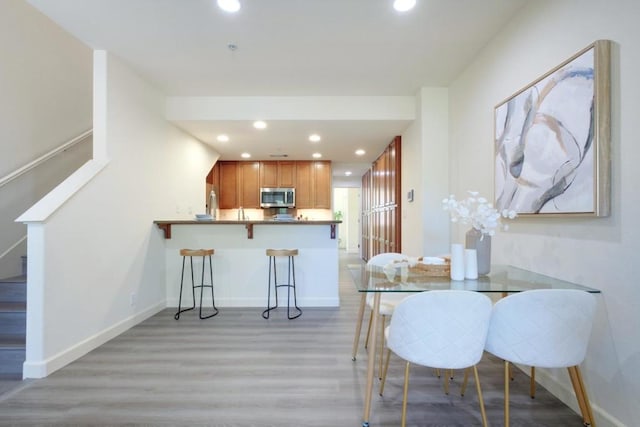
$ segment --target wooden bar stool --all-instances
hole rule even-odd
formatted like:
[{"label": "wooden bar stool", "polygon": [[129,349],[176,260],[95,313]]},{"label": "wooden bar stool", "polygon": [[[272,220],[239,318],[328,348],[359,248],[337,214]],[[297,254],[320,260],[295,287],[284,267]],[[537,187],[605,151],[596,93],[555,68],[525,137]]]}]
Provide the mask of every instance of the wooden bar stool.
[{"label": "wooden bar stool", "polygon": [[[214,253],[214,249],[181,249],[179,254],[183,257],[178,311],[173,317],[178,320],[182,312],[193,310],[196,304],[195,291],[196,288],[200,288],[199,319],[206,319],[214,316],[218,314],[218,310],[215,306],[213,284],[212,261],[211,257]],[[192,307],[181,309],[181,303],[182,295],[185,264],[186,257],[190,258],[191,273],[192,287],[193,303]],[[213,312],[212,314],[205,316],[202,315],[202,304],[204,288],[211,288]],[[195,285],[194,277],[193,260],[194,256],[202,257],[202,266],[201,285]],[[210,283],[211,284],[205,285],[205,261],[208,256],[209,261]]]},{"label": "wooden bar stool", "polygon": [[[298,249],[267,249],[266,254],[269,258],[269,268],[268,291],[267,309],[262,312],[262,318],[269,319],[270,311],[278,307],[278,287],[287,287],[287,315],[288,319],[294,319],[298,317],[302,314],[302,310],[297,306],[296,295],[295,269],[294,264],[294,257],[298,255]],[[288,278],[287,283],[279,284],[277,280],[276,265],[276,257],[281,257],[286,256],[288,259]],[[275,305],[271,307],[270,303],[272,270],[273,272],[273,281],[275,296]],[[293,297],[294,307],[297,312],[293,316],[291,313],[291,289],[293,289]]]}]

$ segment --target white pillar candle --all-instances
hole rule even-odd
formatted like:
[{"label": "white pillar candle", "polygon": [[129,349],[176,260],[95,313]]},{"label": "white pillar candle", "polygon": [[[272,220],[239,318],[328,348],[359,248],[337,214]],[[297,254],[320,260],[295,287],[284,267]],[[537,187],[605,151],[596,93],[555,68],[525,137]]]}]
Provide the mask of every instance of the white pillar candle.
[{"label": "white pillar candle", "polygon": [[464,254],[464,249],[462,244],[451,244],[451,261],[450,274],[452,280],[464,280],[465,275]]},{"label": "white pillar candle", "polygon": [[477,253],[476,249],[464,249],[464,275],[466,279],[478,279],[478,274]]}]

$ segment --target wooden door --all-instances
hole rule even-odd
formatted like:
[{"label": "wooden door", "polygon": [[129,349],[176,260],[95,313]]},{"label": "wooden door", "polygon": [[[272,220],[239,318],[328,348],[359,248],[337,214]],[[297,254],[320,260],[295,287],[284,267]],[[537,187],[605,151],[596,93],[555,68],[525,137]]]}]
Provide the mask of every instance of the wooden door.
[{"label": "wooden door", "polygon": [[393,234],[394,252],[401,252],[402,248],[401,233],[401,213],[402,203],[401,170],[401,136],[396,136],[390,145],[390,175],[392,178],[390,185],[391,196],[393,200],[394,214],[390,225],[393,229]]},{"label": "wooden door", "polygon": [[371,214],[370,210],[371,208],[370,200],[371,192],[371,171],[370,169],[362,176],[361,193],[361,256],[363,260],[368,261],[371,256],[371,222],[370,218]]},{"label": "wooden door", "polygon": [[[363,246],[368,243],[369,250],[367,259],[383,252],[402,252],[401,237],[401,140],[399,136],[394,139],[373,163],[369,173],[371,178],[365,179],[366,174],[363,178],[362,188],[363,194],[363,201],[369,200],[368,210],[363,209],[363,218],[366,212],[369,212],[367,229],[365,226],[366,220],[362,223]],[[365,236],[369,236],[369,241],[365,242]],[[363,248],[363,257],[365,252]]]},{"label": "wooden door", "polygon": [[399,180],[399,170],[397,170],[397,159],[396,140],[394,139],[390,145],[388,151],[389,151],[388,166],[389,171],[388,194],[388,199],[390,204],[394,205],[399,202],[399,189],[396,184]]}]

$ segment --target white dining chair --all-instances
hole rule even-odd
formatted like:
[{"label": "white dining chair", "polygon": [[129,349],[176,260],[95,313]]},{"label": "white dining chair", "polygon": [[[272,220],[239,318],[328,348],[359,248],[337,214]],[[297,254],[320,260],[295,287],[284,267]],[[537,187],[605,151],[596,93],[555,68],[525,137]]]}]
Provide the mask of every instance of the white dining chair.
[{"label": "white dining chair", "polygon": [[[380,319],[380,337],[379,339],[380,351],[375,353],[380,355],[379,368],[379,376],[381,376],[382,366],[382,358],[384,342],[383,336],[386,325],[387,319],[392,315],[395,308],[400,302],[410,294],[402,292],[386,292],[381,294],[379,311]],[[398,253],[381,253],[369,259],[367,263],[367,268],[376,267],[382,274],[382,269],[386,266],[392,263],[408,260],[408,256]],[[361,331],[364,318],[364,307],[361,307],[357,322],[352,355],[352,360],[356,359]],[[370,311],[369,321],[365,341],[365,348],[368,348],[369,338],[371,333],[373,298],[373,293],[367,293],[366,298],[366,304]]]},{"label": "white dining chair", "polygon": [[[473,368],[482,423],[486,427],[487,421],[478,373],[476,365],[482,359],[492,308],[492,302],[486,295],[477,292],[458,290],[434,290],[412,295],[396,306],[389,326],[385,332],[388,349],[406,361],[404,381],[402,415],[402,426],[406,426],[406,414],[410,363],[444,370]],[[381,385],[383,391],[388,365],[388,356]]]},{"label": "white dining chair", "polygon": [[507,296],[496,303],[493,309],[485,350],[504,360],[504,425],[509,427],[509,402],[510,362],[532,367],[555,368],[568,368],[569,374],[585,424],[594,425],[592,412],[578,365],[584,360],[591,331],[596,302],[594,296],[587,292],[578,290],[546,289],[527,291]]}]

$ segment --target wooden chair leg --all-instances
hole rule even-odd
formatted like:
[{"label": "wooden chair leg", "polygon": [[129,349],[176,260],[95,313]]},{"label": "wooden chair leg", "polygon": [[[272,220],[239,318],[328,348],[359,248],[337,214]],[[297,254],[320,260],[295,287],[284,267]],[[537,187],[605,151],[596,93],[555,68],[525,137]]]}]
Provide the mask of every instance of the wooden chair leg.
[{"label": "wooden chair leg", "polygon": [[467,368],[466,370],[465,368],[463,382],[461,388],[461,396],[464,396],[466,389],[466,387],[468,382],[469,370],[472,368]]},{"label": "wooden chair leg", "polygon": [[370,311],[370,313],[367,331],[365,342],[365,349],[369,348],[368,347],[369,340],[371,331],[371,326],[373,318],[373,311]]},{"label": "wooden chair leg", "polygon": [[378,375],[380,381],[382,378],[383,361],[385,342],[384,332],[386,323],[386,315],[381,316],[380,328],[379,343],[380,341],[379,354],[379,366]]},{"label": "wooden chair leg", "polygon": [[530,396],[533,400],[535,397],[536,388],[535,373],[535,367],[532,366],[530,369]]},{"label": "wooden chair leg", "polygon": [[379,393],[380,396],[384,395],[383,394],[387,374],[391,351],[390,349],[387,349],[386,360],[384,366]]},{"label": "wooden chair leg", "polygon": [[[488,425],[485,408],[480,383],[479,377],[476,364],[473,367],[476,386],[480,407],[481,414],[483,425],[483,427],[487,427]],[[468,368],[465,372],[465,378],[468,373]]]},{"label": "wooden chair leg", "polygon": [[580,409],[583,419],[584,424],[595,427],[595,422],[587,394],[578,365],[568,368],[569,374]]},{"label": "wooden chair leg", "polygon": [[509,385],[511,378],[510,369],[510,365],[508,361],[505,361],[504,364],[504,426],[509,427]]},{"label": "wooden chair leg", "polygon": [[401,426],[404,427],[406,426],[406,416],[407,400],[408,394],[409,372],[409,367],[410,363],[408,362],[406,363],[405,372],[404,385],[403,394],[402,417],[401,422]]},{"label": "wooden chair leg", "polygon": [[355,361],[357,355],[362,326],[364,318],[364,314],[366,303],[366,293],[363,292],[362,294],[358,312],[358,317],[354,339],[352,351],[352,361]]},{"label": "wooden chair leg", "polygon": [[445,374],[443,377],[443,384],[444,390],[446,395],[449,395],[449,383],[450,379],[448,375]]}]

